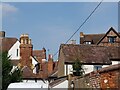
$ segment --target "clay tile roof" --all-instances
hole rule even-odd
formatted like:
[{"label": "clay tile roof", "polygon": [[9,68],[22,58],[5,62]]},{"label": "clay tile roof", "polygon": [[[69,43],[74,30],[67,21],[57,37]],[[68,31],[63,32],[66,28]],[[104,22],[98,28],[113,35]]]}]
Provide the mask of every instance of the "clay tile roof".
[{"label": "clay tile roof", "polygon": [[82,42],[86,41],[90,41],[94,43],[92,44],[97,44],[97,42],[106,34],[84,34],[84,41]]},{"label": "clay tile roof", "polygon": [[116,70],[120,70],[120,64],[114,64],[116,65],[111,65],[108,67],[102,68],[98,71],[101,73],[110,71],[118,69]]},{"label": "clay tile roof", "polygon": [[11,47],[15,44],[18,39],[16,38],[11,38],[7,37],[3,38],[0,37],[1,46],[2,46],[0,49],[2,51],[9,51]]},{"label": "clay tile roof", "polygon": [[19,60],[11,60],[11,62],[13,66],[17,66],[19,64]]},{"label": "clay tile roof", "polygon": [[32,69],[28,68],[30,67],[24,66],[22,72],[23,70],[23,75],[22,73],[24,79],[25,78],[35,78],[35,74],[33,74]]},{"label": "clay tile roof", "polygon": [[109,52],[107,51],[107,47],[100,46],[94,45],[78,45],[66,44],[62,44],[60,47],[59,59],[62,58],[63,58],[65,63],[71,63],[75,62],[73,61],[77,59],[81,60],[82,63],[87,64],[111,64],[111,61],[109,59]]},{"label": "clay tile roof", "polygon": [[46,58],[45,54],[46,55],[44,51],[45,50],[33,50],[33,56],[40,57],[41,59],[45,59]]},{"label": "clay tile roof", "polygon": [[110,46],[112,47],[108,47],[108,51],[110,52],[110,59],[113,60],[119,60],[120,62],[120,47],[116,47],[112,46],[114,47]]}]

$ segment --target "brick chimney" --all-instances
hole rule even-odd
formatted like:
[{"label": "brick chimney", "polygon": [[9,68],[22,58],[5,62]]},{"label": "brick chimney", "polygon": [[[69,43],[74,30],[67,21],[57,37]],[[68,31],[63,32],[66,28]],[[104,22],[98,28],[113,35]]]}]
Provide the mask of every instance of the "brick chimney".
[{"label": "brick chimney", "polygon": [[49,53],[48,60],[48,75],[50,75],[53,71],[53,56],[50,54]]},{"label": "brick chimney", "polygon": [[31,38],[30,40],[28,34],[22,34],[20,37],[20,63],[22,67],[25,66],[27,66],[31,68],[32,62],[32,58],[31,58],[33,50],[33,46],[31,42]]},{"label": "brick chimney", "polygon": [[46,59],[46,49],[43,47],[44,59]]},{"label": "brick chimney", "polygon": [[0,37],[5,37],[5,31],[0,31]]},{"label": "brick chimney", "polygon": [[84,37],[84,33],[82,32],[80,32],[80,36],[81,38]]},{"label": "brick chimney", "polygon": [[80,32],[80,44],[83,44],[84,42],[84,33],[82,32]]}]

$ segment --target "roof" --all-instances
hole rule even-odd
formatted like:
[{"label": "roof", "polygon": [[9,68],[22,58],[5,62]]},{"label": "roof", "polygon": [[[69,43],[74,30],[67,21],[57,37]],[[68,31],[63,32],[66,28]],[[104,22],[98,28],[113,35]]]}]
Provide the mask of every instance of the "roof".
[{"label": "roof", "polygon": [[93,71],[87,74],[84,75],[86,76],[90,76],[88,75],[94,74],[94,75],[98,73],[101,73],[99,74],[104,73],[109,73],[107,72],[118,70],[119,72],[120,68],[120,64],[116,64],[114,65],[110,65],[107,67],[102,68],[96,71]]},{"label": "roof", "polygon": [[33,56],[37,59],[39,63],[42,63],[42,60],[45,59],[46,59],[46,50],[44,49],[42,50],[33,50]]},{"label": "roof", "polygon": [[11,62],[13,66],[17,66],[19,64],[20,60],[17,60],[13,59],[9,61]]},{"label": "roof", "polygon": [[3,51],[9,51],[11,47],[15,44],[18,39],[16,38],[3,37],[0,37],[0,42],[2,42],[1,45],[2,43],[1,47],[2,46],[0,49]]},{"label": "roof", "polygon": [[84,44],[85,41],[89,41],[93,43],[91,44],[99,44],[107,35],[111,30],[116,33],[117,36],[120,37],[120,32],[116,32],[114,28],[112,26],[107,32],[106,34],[102,33],[104,34],[83,34],[83,37],[80,37],[80,44]]},{"label": "roof", "polygon": [[111,27],[104,36],[100,39],[99,40],[97,43],[98,44],[105,38],[110,31],[113,31],[120,39],[120,34],[118,32],[117,33],[113,27]]},{"label": "roof", "polygon": [[106,50],[108,50],[110,54],[110,58],[109,56],[110,60],[115,60],[120,61],[120,45],[119,47],[111,46],[106,48],[109,48]]},{"label": "roof", "polygon": [[77,59],[79,59],[82,63],[87,64],[93,64],[91,65],[96,64],[111,64],[111,61],[109,59],[109,53],[107,49],[107,47],[94,45],[81,45],[77,44],[79,45],[67,44],[63,44],[60,46],[59,55],[59,59],[62,58],[63,58],[65,63],[72,63]]},{"label": "roof", "polygon": [[116,70],[120,70],[120,64],[114,64],[116,65],[111,65],[108,67],[103,68],[98,71],[101,73],[111,71]]},{"label": "roof", "polygon": [[28,66],[24,66],[22,70],[23,79],[24,78],[35,78],[35,74],[33,74],[32,68],[31,70]]},{"label": "roof", "polygon": [[94,44],[98,44],[96,43],[106,34],[84,34],[84,36],[83,41],[81,38],[80,40],[82,40],[81,42],[81,44],[83,44],[85,40],[86,41],[90,41]]},{"label": "roof", "polygon": [[67,80],[67,76],[63,76],[65,77],[61,77],[57,79],[49,84],[50,87],[53,87]]},{"label": "roof", "polygon": [[40,57],[43,59],[45,59],[46,58],[46,54],[44,50],[33,50],[33,56]]}]

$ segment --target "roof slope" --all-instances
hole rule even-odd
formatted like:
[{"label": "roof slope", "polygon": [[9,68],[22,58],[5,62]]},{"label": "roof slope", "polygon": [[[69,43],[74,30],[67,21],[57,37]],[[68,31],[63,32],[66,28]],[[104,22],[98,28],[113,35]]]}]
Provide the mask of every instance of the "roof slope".
[{"label": "roof slope", "polygon": [[110,31],[113,31],[120,39],[120,37],[119,33],[115,31],[116,30],[112,27],[111,27],[104,36],[100,39],[99,40],[97,43],[97,45],[105,38]]},{"label": "roof slope", "polygon": [[106,34],[84,34],[84,40],[81,44],[85,43],[83,42],[86,41],[90,41],[94,44],[98,44],[96,43]]},{"label": "roof slope", "polygon": [[16,38],[11,38],[7,37],[3,38],[0,37],[1,48],[0,49],[2,51],[9,51],[11,47],[15,44],[18,39]]},{"label": "roof slope", "polygon": [[110,64],[111,62],[109,59],[109,53],[107,49],[107,47],[100,46],[94,45],[78,45],[66,44],[62,44],[60,47],[60,52],[59,50],[60,54],[59,52],[59,58],[63,57],[66,64],[67,63],[72,63],[75,61],[73,60],[79,59],[82,63],[87,64]]},{"label": "roof slope", "polygon": [[97,44],[98,45],[106,36],[111,30],[116,33],[117,36],[120,37],[120,32],[114,31],[116,30],[112,27],[104,34],[83,34],[83,37],[80,37],[80,44],[84,44],[85,41],[89,41],[93,43],[91,44]]}]

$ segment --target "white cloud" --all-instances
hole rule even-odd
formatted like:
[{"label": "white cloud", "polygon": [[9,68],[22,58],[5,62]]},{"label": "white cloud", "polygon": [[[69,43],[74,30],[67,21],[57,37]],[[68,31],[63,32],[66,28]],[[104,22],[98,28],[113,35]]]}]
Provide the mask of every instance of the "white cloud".
[{"label": "white cloud", "polygon": [[18,11],[18,10],[19,9],[14,6],[7,3],[0,3],[0,10],[2,10],[2,15],[5,16],[10,14],[15,13]]}]

